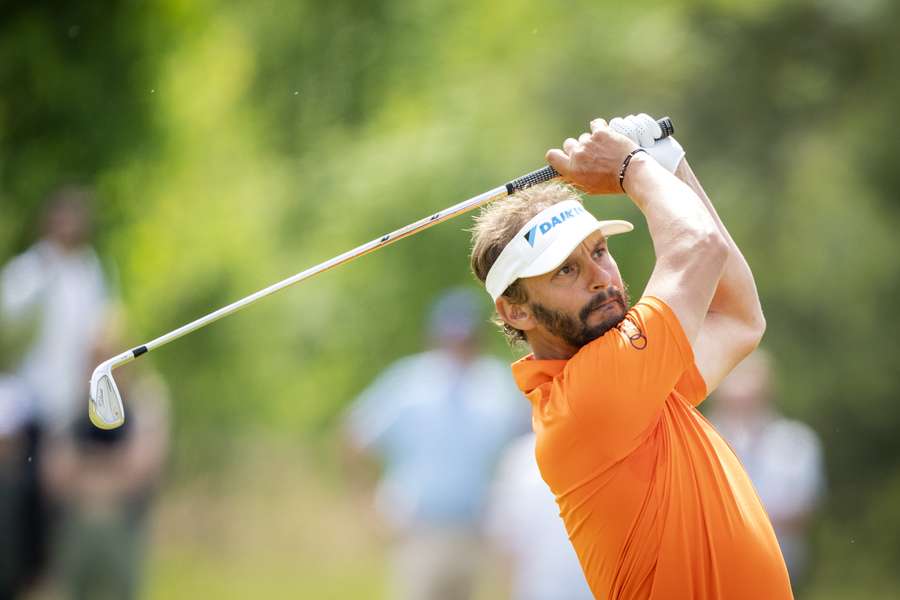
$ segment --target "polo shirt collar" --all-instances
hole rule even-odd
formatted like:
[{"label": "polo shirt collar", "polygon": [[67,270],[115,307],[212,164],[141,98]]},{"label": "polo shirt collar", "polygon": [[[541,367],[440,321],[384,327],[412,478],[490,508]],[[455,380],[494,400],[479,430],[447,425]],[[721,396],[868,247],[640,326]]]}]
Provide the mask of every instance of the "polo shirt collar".
[{"label": "polo shirt collar", "polygon": [[551,381],[562,372],[568,361],[564,360],[539,360],[534,358],[533,354],[530,354],[512,364],[512,372],[517,385],[521,391],[527,395],[539,387]]}]

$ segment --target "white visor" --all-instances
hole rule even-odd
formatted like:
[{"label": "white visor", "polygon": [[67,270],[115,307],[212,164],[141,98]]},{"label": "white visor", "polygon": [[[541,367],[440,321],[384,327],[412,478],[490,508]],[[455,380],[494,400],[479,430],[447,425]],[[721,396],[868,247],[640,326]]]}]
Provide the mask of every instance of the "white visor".
[{"label": "white visor", "polygon": [[495,302],[516,279],[544,274],[559,266],[585,238],[598,230],[605,236],[632,231],[633,227],[631,223],[619,220],[599,221],[576,200],[567,200],[544,209],[525,224],[506,246],[488,272],[485,283],[487,291]]}]

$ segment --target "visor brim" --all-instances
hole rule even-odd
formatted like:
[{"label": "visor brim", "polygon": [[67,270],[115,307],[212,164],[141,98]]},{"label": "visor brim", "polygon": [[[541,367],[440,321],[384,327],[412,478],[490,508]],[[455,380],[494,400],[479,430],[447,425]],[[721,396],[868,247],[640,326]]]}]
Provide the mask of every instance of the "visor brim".
[{"label": "visor brim", "polygon": [[570,254],[589,236],[598,230],[606,237],[618,234],[633,231],[633,225],[627,221],[617,220],[609,220],[607,221],[586,221],[570,231],[566,235],[556,239],[553,243],[530,264],[519,272],[519,278],[532,277],[548,273],[563,263]]}]

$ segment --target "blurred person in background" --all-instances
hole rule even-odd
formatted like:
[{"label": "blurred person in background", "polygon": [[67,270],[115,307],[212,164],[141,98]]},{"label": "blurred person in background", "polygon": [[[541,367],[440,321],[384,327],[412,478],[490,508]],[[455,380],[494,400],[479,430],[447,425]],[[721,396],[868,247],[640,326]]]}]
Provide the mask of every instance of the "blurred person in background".
[{"label": "blurred person in background", "polygon": [[580,564],[567,534],[552,492],[541,477],[535,457],[536,434],[528,433],[513,441],[505,452],[498,468],[486,521],[486,528],[492,545],[496,548],[504,565],[508,581],[509,597],[513,600],[590,600],[594,598],[586,581]]},{"label": "blurred person in background", "polygon": [[[116,376],[117,384],[128,405],[128,415],[121,428],[102,430],[92,426],[86,409],[62,431],[54,433],[48,441],[42,475],[49,496],[59,510],[59,528],[52,545],[53,582],[66,598],[124,600],[138,597],[146,522],[152,500],[161,481],[168,445],[168,392],[161,379],[142,365],[136,369],[126,369]],[[98,363],[116,352],[121,345],[116,334],[102,338],[92,356],[92,363]]]},{"label": "blurred person in background", "polygon": [[89,242],[91,230],[90,191],[75,187],[64,187],[51,195],[44,213],[42,237],[24,253],[12,259],[0,273],[0,311],[7,322],[34,322],[34,333],[30,346],[25,350],[18,372],[35,395],[34,418],[46,430],[63,428],[84,409],[85,373],[89,366],[90,345],[98,333],[101,320],[107,309],[107,286],[100,262]]},{"label": "blurred person in background", "polygon": [[807,542],[808,527],[825,489],[825,477],[821,444],[817,435],[807,424],[786,418],[775,408],[772,380],[772,358],[766,351],[759,349],[748,357],[724,380],[715,394],[710,419],[724,438],[730,443],[746,469],[769,515],[785,560],[793,586],[797,588],[803,580],[809,566]]},{"label": "blurred person in background", "polygon": [[0,271],[0,320],[19,341],[13,368],[22,385],[19,389],[30,406],[24,436],[24,450],[27,457],[21,491],[20,514],[15,518],[22,530],[21,560],[22,578],[32,585],[39,584],[44,570],[52,519],[40,483],[39,472],[41,467],[43,439],[51,432],[60,431],[85,410],[90,349],[107,306],[107,286],[100,262],[89,242],[91,231],[91,192],[83,188],[66,185],[50,195],[45,206],[40,239],[24,252],[10,260]]},{"label": "blurred person in background", "polygon": [[474,292],[460,288],[443,295],[432,307],[427,325],[433,348],[426,352],[401,359],[389,367],[352,404],[345,422],[350,454],[358,461],[366,456],[375,457],[384,469],[375,493],[377,514],[388,528],[395,543],[392,559],[394,598],[414,600],[460,600],[472,597],[483,558],[481,528],[483,515],[496,465],[507,442],[529,429],[529,415],[504,363],[481,353],[479,333],[485,320]]}]

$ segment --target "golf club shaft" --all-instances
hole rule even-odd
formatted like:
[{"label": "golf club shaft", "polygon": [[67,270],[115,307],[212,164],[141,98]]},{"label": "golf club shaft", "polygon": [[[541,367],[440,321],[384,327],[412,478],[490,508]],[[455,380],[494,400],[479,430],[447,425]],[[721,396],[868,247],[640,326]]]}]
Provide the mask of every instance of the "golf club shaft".
[{"label": "golf club shaft", "polygon": [[[233,313],[263,298],[306,279],[364,255],[423,230],[508,194],[507,184],[476,196],[378,238],[265,288],[155,339],[130,351],[134,358],[155,349]],[[538,172],[551,168],[548,167],[527,175],[536,181],[546,181],[558,175],[555,171],[541,174],[542,179],[538,179]]]},{"label": "golf club shaft", "polygon": [[[545,166],[500,186],[478,195],[389,233],[276,283],[230,304],[118,356],[114,361],[115,366],[124,364],[146,353],[240,310],[256,301],[313,276],[350,261],[442,222],[467,212],[495,200],[531,186],[559,177],[559,173],[550,166]],[[658,121],[663,131],[662,137],[668,137],[674,130],[671,121],[667,116]]]}]

